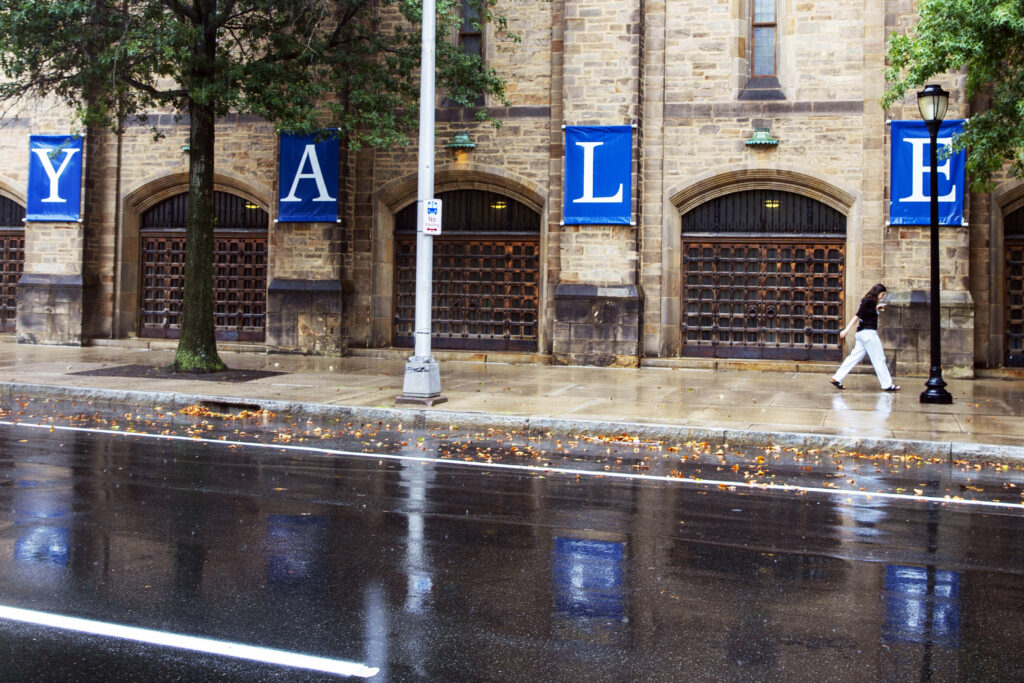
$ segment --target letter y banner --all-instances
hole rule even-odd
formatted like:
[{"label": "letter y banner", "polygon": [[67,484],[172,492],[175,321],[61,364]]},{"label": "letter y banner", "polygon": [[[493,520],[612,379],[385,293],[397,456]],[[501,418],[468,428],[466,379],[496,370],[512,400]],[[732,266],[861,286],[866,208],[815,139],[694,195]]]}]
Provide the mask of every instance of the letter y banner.
[{"label": "letter y banner", "polygon": [[61,135],[30,135],[28,190],[26,221],[51,221],[55,222],[78,221],[80,217],[82,170],[82,140],[81,136]]},{"label": "letter y banner", "polygon": [[333,136],[317,141],[317,136],[282,133],[280,137],[278,222],[335,222],[339,216],[337,204],[339,165],[339,141]]}]

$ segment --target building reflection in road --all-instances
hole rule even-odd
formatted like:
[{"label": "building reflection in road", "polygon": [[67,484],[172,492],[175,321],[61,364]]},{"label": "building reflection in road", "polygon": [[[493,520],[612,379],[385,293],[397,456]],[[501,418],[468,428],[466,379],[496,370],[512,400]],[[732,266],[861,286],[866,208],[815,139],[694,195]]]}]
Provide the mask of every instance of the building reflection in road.
[{"label": "building reflection in road", "polygon": [[198,485],[207,480],[209,476],[208,468],[204,462],[191,456],[188,444],[178,442],[173,445],[175,457],[168,466],[175,485],[171,492],[169,501],[170,527],[174,548],[172,559],[173,585],[178,595],[184,600],[195,599],[202,590],[207,554],[206,497]]},{"label": "building reflection in road", "polygon": [[266,533],[267,580],[270,585],[285,586],[303,586],[309,588],[323,588],[327,582],[326,562],[328,521],[324,516],[294,514],[270,514],[268,518]]},{"label": "building reflection in road", "polygon": [[[892,412],[894,404],[894,394],[886,392],[881,392],[877,395],[874,406],[870,412],[855,413],[847,411],[855,410],[840,391],[832,394],[831,402],[832,410],[837,413],[847,413],[844,417],[844,423],[847,427],[856,429],[858,434],[864,435],[882,430],[888,434],[887,424]],[[856,422],[849,422],[856,417]]]},{"label": "building reflection in road", "polygon": [[389,649],[389,628],[387,600],[385,591],[377,581],[373,580],[366,585],[364,589],[363,620],[364,660],[367,666],[378,668],[380,680],[390,680],[388,673]]},{"label": "building reflection in road", "polygon": [[414,461],[403,463],[400,473],[401,483],[407,491],[408,526],[406,542],[405,568],[407,579],[406,612],[419,613],[423,611],[424,602],[429,596],[433,585],[430,569],[430,560],[426,553],[424,539],[424,514],[427,510],[427,492],[436,476],[434,464]]}]

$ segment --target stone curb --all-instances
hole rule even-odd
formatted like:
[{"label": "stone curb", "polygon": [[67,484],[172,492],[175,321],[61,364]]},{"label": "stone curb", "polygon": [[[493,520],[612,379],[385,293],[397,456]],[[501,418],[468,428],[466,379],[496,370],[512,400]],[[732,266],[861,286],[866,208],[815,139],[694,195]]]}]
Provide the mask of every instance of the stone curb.
[{"label": "stone curb", "polygon": [[477,429],[516,430],[531,435],[570,439],[579,436],[601,436],[626,435],[639,439],[683,443],[692,441],[753,447],[779,447],[827,450],[851,453],[886,453],[946,459],[950,465],[955,461],[1018,464],[1024,463],[1024,446],[940,441],[850,437],[839,435],[793,432],[771,432],[725,428],[613,421],[579,420],[457,411],[362,407],[172,392],[123,390],[0,382],[0,398],[9,400],[15,397],[101,402],[105,404],[159,406],[177,409],[196,404],[204,404],[218,411],[264,409],[275,413],[317,418],[396,423],[419,429]]}]

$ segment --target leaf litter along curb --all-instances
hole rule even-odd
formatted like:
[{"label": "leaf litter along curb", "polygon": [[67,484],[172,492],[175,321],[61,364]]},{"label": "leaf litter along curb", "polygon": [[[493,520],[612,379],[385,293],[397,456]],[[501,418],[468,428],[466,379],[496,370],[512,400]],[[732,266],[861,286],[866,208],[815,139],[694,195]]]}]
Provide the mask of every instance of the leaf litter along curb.
[{"label": "leaf litter along curb", "polygon": [[114,431],[135,432],[260,443],[281,443],[366,452],[408,452],[445,459],[487,462],[505,462],[600,471],[619,471],[702,480],[730,481],[777,490],[795,484],[835,490],[884,493],[1021,503],[1024,498],[1024,466],[956,461],[949,467],[943,459],[904,454],[831,451],[785,447],[741,447],[697,441],[672,443],[621,433],[601,435],[530,435],[511,429],[463,430],[458,424],[417,433],[398,423],[342,421],[338,419],[298,420],[263,410],[242,410],[236,413],[216,412],[206,405],[194,404],[174,412],[160,407],[111,408],[92,401],[77,402],[54,399],[23,399],[0,406],[0,419],[104,428]]}]

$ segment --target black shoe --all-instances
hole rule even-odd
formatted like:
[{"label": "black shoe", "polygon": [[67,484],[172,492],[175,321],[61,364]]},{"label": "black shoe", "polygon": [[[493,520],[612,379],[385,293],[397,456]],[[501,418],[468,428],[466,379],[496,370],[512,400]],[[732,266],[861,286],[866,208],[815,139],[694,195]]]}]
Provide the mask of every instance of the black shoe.
[{"label": "black shoe", "polygon": [[846,388],[845,387],[842,382],[839,381],[835,379],[830,379],[830,383],[835,387],[840,390],[844,390]]},{"label": "black shoe", "polygon": [[896,392],[900,391],[901,387],[898,385],[892,385],[887,388],[886,388],[882,391],[889,392]]}]

